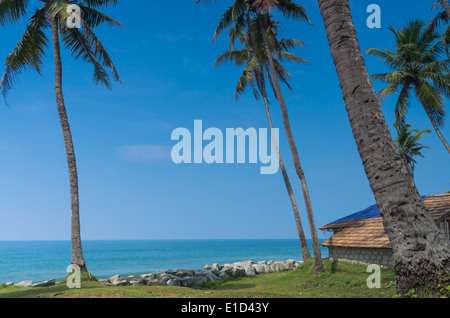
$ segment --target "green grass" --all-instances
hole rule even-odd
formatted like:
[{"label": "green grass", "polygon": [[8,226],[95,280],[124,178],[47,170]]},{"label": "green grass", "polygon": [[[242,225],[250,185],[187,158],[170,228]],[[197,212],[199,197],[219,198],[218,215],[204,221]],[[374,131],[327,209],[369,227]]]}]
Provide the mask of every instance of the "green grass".
[{"label": "green grass", "polygon": [[367,267],[362,265],[324,260],[324,272],[318,276],[314,274],[314,263],[311,259],[294,270],[286,272],[274,272],[248,277],[229,279],[207,283],[195,288],[160,286],[112,287],[103,285],[95,281],[82,281],[82,289],[68,289],[64,283],[59,283],[52,287],[40,288],[29,288],[0,285],[0,298],[98,298],[184,298],[188,297],[197,298],[314,298],[377,298],[384,297],[391,298],[395,296],[394,275],[393,270],[381,268],[381,289],[371,289],[367,287],[366,281],[370,274],[366,272]]}]

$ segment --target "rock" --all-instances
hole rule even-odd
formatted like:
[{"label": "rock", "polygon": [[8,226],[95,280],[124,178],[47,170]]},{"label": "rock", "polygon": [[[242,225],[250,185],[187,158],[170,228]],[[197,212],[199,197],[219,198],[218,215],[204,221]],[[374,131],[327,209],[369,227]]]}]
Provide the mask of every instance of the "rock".
[{"label": "rock", "polygon": [[269,266],[264,262],[260,262],[256,264],[255,263],[254,267],[257,274],[265,273],[266,272],[270,270]]},{"label": "rock", "polygon": [[238,262],[234,264],[236,267],[245,268],[250,265],[256,264],[255,263],[255,262],[248,260],[246,261]]},{"label": "rock", "polygon": [[220,271],[225,267],[219,264],[215,263],[213,265],[212,263],[211,269],[213,270]]},{"label": "rock", "polygon": [[112,284],[113,284],[117,281],[119,280],[123,280],[123,278],[119,275],[115,275],[113,276],[109,278],[108,277],[108,282]]},{"label": "rock", "polygon": [[181,286],[182,284],[181,280],[177,278],[171,278],[173,279],[169,279],[166,283],[166,285],[171,286]]},{"label": "rock", "polygon": [[194,278],[193,277],[185,276],[186,277],[180,278],[180,280],[181,286],[186,287],[192,287],[194,282]]},{"label": "rock", "polygon": [[3,284],[6,286],[11,286],[15,285],[11,282],[8,282]]},{"label": "rock", "polygon": [[275,262],[272,262],[269,266],[269,270],[272,271],[279,271],[279,264]]},{"label": "rock", "polygon": [[[286,261],[267,261],[254,262],[250,260],[222,265],[215,263],[211,265],[206,265],[201,269],[197,270],[189,269],[178,269],[176,270],[170,269],[166,271],[159,271],[154,274],[143,274],[138,277],[133,275],[123,279],[119,274],[104,280],[99,280],[103,285],[120,286],[141,286],[145,285],[149,286],[160,285],[194,287],[204,283],[221,279],[242,277],[245,276],[251,276],[271,271],[285,271],[294,269],[302,263],[291,259]],[[20,286],[32,286],[32,281],[23,281]]]},{"label": "rock", "polygon": [[121,279],[123,280],[117,280],[112,283],[110,284],[115,287],[124,286],[128,286],[130,283],[125,279]]},{"label": "rock", "polygon": [[205,277],[207,280],[207,282],[211,281],[218,280],[221,278],[215,274],[212,270],[199,270],[195,274],[194,273],[195,277]]},{"label": "rock", "polygon": [[131,283],[142,283],[144,282],[144,278],[135,276],[128,276],[126,280],[130,282]]},{"label": "rock", "polygon": [[253,276],[257,274],[255,267],[253,265],[249,264],[248,266],[247,264],[247,268],[246,266],[244,272],[245,276]]},{"label": "rock", "polygon": [[30,281],[26,280],[21,282],[20,282],[16,284],[16,286],[27,287],[31,287],[33,285],[33,281]]},{"label": "rock", "polygon": [[114,275],[108,279],[108,282],[113,286],[125,286],[129,285],[129,281],[128,281],[124,278],[119,275]]},{"label": "rock", "polygon": [[219,278],[220,279],[225,279],[231,277],[231,275],[230,275],[225,271],[223,270],[216,273],[216,274]]},{"label": "rock", "polygon": [[163,273],[165,274],[162,274],[158,276],[158,280],[160,281],[162,285],[166,285],[169,280],[172,279],[176,278],[176,276],[175,276],[167,273]]},{"label": "rock", "polygon": [[194,272],[196,271],[189,269],[181,269],[177,271],[174,275],[178,277],[181,277],[190,276],[194,275]]},{"label": "rock", "polygon": [[44,281],[39,283],[32,284],[31,287],[45,287],[54,286],[56,284],[56,280],[55,279],[51,279],[51,280]]},{"label": "rock", "polygon": [[245,276],[245,269],[238,267],[233,267],[231,270],[231,274],[232,276],[238,278],[236,277],[241,277]]},{"label": "rock", "polygon": [[163,284],[159,279],[155,278],[152,278],[148,279],[148,280],[146,285],[149,286],[163,285]]},{"label": "rock", "polygon": [[289,270],[289,265],[288,267],[287,263],[283,262],[279,262],[275,263],[278,265],[278,270],[276,271],[285,271]]},{"label": "rock", "polygon": [[197,276],[197,277],[192,278],[194,279],[192,285],[192,287],[198,286],[204,283],[208,282],[208,278],[206,277]]},{"label": "rock", "polygon": [[141,278],[134,275],[129,275],[131,276],[127,276],[126,279],[130,281],[134,281],[139,279]]},{"label": "rock", "polygon": [[294,260],[288,260],[285,262],[289,269],[291,270],[295,268],[297,266],[295,265],[296,261]]}]

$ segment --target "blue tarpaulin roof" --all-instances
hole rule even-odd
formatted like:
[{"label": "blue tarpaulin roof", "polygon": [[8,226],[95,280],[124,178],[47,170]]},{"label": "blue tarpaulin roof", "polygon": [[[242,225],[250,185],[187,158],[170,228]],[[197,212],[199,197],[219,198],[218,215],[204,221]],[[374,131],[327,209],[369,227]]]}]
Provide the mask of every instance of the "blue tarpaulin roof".
[{"label": "blue tarpaulin roof", "polygon": [[[376,204],[375,204],[361,211],[337,220],[327,225],[342,223],[347,222],[361,220],[368,219],[377,218],[381,216],[378,208]],[[422,196],[422,199],[426,197],[427,196]]]},{"label": "blue tarpaulin roof", "polygon": [[378,208],[376,204],[375,204],[361,211],[337,220],[329,224],[334,224],[352,221],[354,221],[366,219],[376,218],[380,217],[379,209]]}]

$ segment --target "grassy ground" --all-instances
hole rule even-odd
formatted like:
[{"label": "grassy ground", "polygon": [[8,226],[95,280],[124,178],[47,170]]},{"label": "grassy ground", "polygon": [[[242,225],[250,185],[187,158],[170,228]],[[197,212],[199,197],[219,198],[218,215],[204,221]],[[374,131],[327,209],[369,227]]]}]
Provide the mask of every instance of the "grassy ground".
[{"label": "grassy ground", "polygon": [[366,272],[366,266],[341,262],[335,263],[325,259],[324,264],[325,272],[318,276],[314,275],[314,265],[313,261],[306,262],[294,270],[286,272],[272,272],[249,277],[230,279],[212,282],[193,288],[161,286],[111,287],[105,286],[95,281],[82,281],[82,289],[68,289],[64,283],[59,283],[54,286],[45,288],[29,288],[0,285],[0,298],[98,298],[232,298],[331,298],[335,297],[344,298],[391,298],[395,295],[394,274],[391,269],[381,269],[381,288],[371,289],[367,287],[366,281],[370,274]]}]

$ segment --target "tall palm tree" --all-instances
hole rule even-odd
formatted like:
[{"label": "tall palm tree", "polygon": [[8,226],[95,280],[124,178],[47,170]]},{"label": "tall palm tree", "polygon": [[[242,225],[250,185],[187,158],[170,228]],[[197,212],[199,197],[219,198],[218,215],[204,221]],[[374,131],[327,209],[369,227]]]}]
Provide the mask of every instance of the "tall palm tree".
[{"label": "tall palm tree", "polygon": [[[114,80],[120,81],[117,71],[110,57],[100,41],[93,31],[95,27],[105,23],[111,26],[120,26],[119,22],[96,9],[112,5],[116,5],[118,0],[93,0],[77,1],[55,0],[41,0],[42,5],[33,12],[30,8],[30,0],[2,0],[0,4],[0,25],[5,26],[11,23],[16,23],[30,15],[25,32],[17,46],[6,59],[6,70],[0,82],[0,89],[4,98],[11,89],[23,70],[34,70],[41,74],[42,60],[49,42],[46,31],[50,30],[55,69],[55,88],[56,102],[64,138],[70,183],[71,209],[71,233],[72,265],[78,265],[83,272],[88,272],[82,249],[81,239],[79,205],[78,177],[75,152],[62,89],[62,65],[60,47],[60,37],[68,51],[75,57],[93,65],[94,69],[94,82],[111,88],[111,77],[108,71],[110,71]],[[69,4],[77,4],[81,10],[82,29],[68,28],[66,22],[70,15],[67,9]]]},{"label": "tall palm tree", "polygon": [[[271,28],[272,22],[269,17],[268,13],[276,8],[284,17],[291,18],[311,23],[307,15],[305,7],[297,4],[290,0],[234,0],[232,5],[225,12],[219,22],[214,35],[214,41],[223,30],[233,25],[239,30],[245,29],[250,22],[252,16],[258,20],[259,29],[261,33],[268,32],[268,36],[276,43],[276,36]],[[306,210],[308,218],[313,245],[315,264],[315,272],[319,273],[323,271],[323,266],[318,237],[308,188],[304,171],[300,163],[297,147],[293,135],[289,119],[287,108],[278,78],[275,64],[267,37],[263,35],[263,47],[266,52],[270,72],[273,80],[272,87],[281,109],[284,128],[287,136],[295,169],[301,183]],[[197,3],[202,2],[210,2],[210,0],[197,0]]]},{"label": "tall palm tree", "polygon": [[[445,25],[447,25],[449,22],[449,15],[447,15],[446,11],[439,11],[436,16],[429,22],[428,27],[429,28],[434,28],[432,29],[439,28],[441,25],[441,23]],[[440,0],[439,0],[432,6],[432,10],[437,9],[440,5]]]},{"label": "tall palm tree", "polygon": [[439,129],[444,125],[445,117],[445,110],[444,97],[450,97],[450,59],[443,55],[445,47],[436,30],[425,29],[425,23],[415,20],[397,31],[394,27],[389,27],[396,39],[395,51],[371,48],[367,50],[367,54],[379,57],[393,72],[371,75],[375,79],[389,84],[378,93],[382,98],[396,93],[400,93],[395,108],[396,119],[398,123],[403,122],[410,105],[411,91],[413,91],[426,113],[437,135],[450,155],[450,146]]},{"label": "tall palm tree", "polygon": [[438,0],[433,4],[432,9],[436,9],[442,6],[445,11],[444,12],[447,17],[447,19],[450,19],[450,6],[448,0]]},{"label": "tall palm tree", "polygon": [[427,287],[436,287],[440,279],[450,267],[450,246],[438,229],[424,203],[398,153],[381,109],[380,102],[373,88],[358,41],[348,0],[318,0],[320,10],[325,26],[326,32],[353,134],[362,163],[382,218],[384,226],[392,247],[397,291],[403,295],[412,289],[422,293]]},{"label": "tall palm tree", "polygon": [[[269,42],[266,36],[262,36],[263,42],[263,46],[265,50],[272,79],[274,93],[279,103],[281,109],[284,128],[287,135],[290,148],[296,172],[301,182],[304,200],[306,208],[312,238],[315,263],[315,270],[316,274],[323,272],[323,266],[318,237],[308,188],[305,174],[300,162],[297,147],[293,135],[286,105],[277,74],[275,61],[271,53]],[[272,1],[255,1],[255,6],[253,7],[256,13],[261,34],[262,33],[267,31],[275,43],[276,36],[272,31],[272,27],[268,14],[263,14],[270,11],[272,6],[276,5],[276,0],[274,4]],[[305,16],[300,17],[309,21],[305,14]]]},{"label": "tall palm tree", "polygon": [[[236,100],[250,87],[252,88],[256,99],[258,100],[260,95],[263,97],[264,104],[272,139],[279,163],[283,178],[292,206],[301,248],[302,255],[304,262],[311,257],[300,217],[296,200],[284,163],[279,150],[278,141],[275,134],[271,117],[266,89],[264,70],[267,70],[267,58],[261,44],[261,35],[258,29],[249,25],[249,32],[245,32],[233,26],[229,33],[231,50],[220,55],[217,59],[215,64],[216,66],[224,62],[229,60],[233,62],[238,66],[245,65],[243,72],[238,82],[235,92]],[[282,52],[276,51],[272,53],[288,60],[300,63],[306,63],[303,59],[286,51],[297,46],[304,46],[301,41],[294,39],[281,39],[280,46],[287,50]],[[283,79],[290,89],[290,87],[286,80],[290,75],[281,64],[281,61],[276,60],[277,65],[279,65],[277,76]],[[233,51],[234,42],[238,40],[245,48]],[[258,34],[252,35],[253,31]]]},{"label": "tall palm tree", "polygon": [[428,148],[418,142],[424,135],[431,132],[431,130],[427,129],[420,131],[416,129],[410,130],[411,125],[408,123],[401,124],[399,123],[395,123],[395,128],[397,132],[397,137],[394,141],[396,145],[398,151],[401,157],[411,176],[414,178],[414,173],[416,160],[413,158],[417,156],[424,157],[421,152],[424,148]]}]

